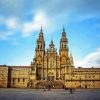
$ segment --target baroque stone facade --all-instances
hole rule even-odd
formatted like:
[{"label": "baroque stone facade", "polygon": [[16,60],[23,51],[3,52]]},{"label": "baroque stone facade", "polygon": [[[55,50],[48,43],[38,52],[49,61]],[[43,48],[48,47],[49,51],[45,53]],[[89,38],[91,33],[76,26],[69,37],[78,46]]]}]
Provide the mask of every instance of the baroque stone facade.
[{"label": "baroque stone facade", "polygon": [[[74,65],[73,57],[71,53],[69,55],[68,41],[64,27],[63,29],[62,36],[61,34],[59,53],[58,53],[52,40],[51,41],[47,50],[45,50],[45,43],[44,39],[43,32],[42,28],[41,28],[38,39],[37,39],[36,43],[35,56],[30,66],[11,66],[1,65],[0,68],[0,87],[7,87],[26,88],[49,88],[47,87],[54,88],[100,88],[100,68],[75,68]],[[5,68],[5,73],[1,70],[4,70]],[[2,78],[5,77],[4,79]]]}]

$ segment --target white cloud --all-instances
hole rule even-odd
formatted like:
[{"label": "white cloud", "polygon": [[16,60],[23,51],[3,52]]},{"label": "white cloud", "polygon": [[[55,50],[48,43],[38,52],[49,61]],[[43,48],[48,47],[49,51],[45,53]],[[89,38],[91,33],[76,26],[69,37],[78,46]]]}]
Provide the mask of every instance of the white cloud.
[{"label": "white cloud", "polygon": [[1,25],[0,30],[0,39],[7,40],[8,38],[9,37],[15,34],[16,34],[16,30],[19,30],[20,28],[19,20],[16,18],[12,17],[8,18],[3,18],[5,17],[0,16],[0,27]]},{"label": "white cloud", "polygon": [[96,67],[100,67],[100,49],[99,47],[96,51],[89,54],[82,60],[77,60],[75,61],[75,65],[76,67],[80,66],[87,67],[93,67],[91,66]]},{"label": "white cloud", "polygon": [[14,18],[8,18],[5,22],[6,25],[8,29],[18,29],[19,25],[20,27],[18,19]]},{"label": "white cloud", "polygon": [[41,25],[43,25],[43,28],[45,28],[49,26],[50,24],[50,20],[49,22],[50,18],[49,20],[48,16],[45,16],[47,15],[43,12],[40,11],[36,13],[34,17],[33,15],[33,20],[31,22],[27,22],[23,23],[22,28],[22,32],[23,36],[27,36],[31,34],[29,33],[32,33],[37,30],[39,30]]},{"label": "white cloud", "polygon": [[5,40],[6,40],[15,33],[11,31],[4,32],[6,31],[2,31],[1,33],[0,31],[0,39]]},{"label": "white cloud", "polygon": [[1,16],[0,17],[0,25],[4,24],[8,29],[13,29],[18,28],[19,24],[19,20],[17,18],[13,17],[6,18]]},{"label": "white cloud", "polygon": [[35,31],[40,29],[41,25],[43,25],[43,29],[48,27],[50,24],[50,18],[42,11],[38,11],[33,17],[32,21],[29,21],[25,22],[25,20],[22,24],[21,20],[18,20],[18,19],[14,17],[6,18],[0,17],[0,21],[2,26],[4,24],[6,26],[7,30],[3,30],[3,33],[0,29],[1,33],[0,31],[0,39],[5,39],[3,38],[7,39],[7,35],[8,37],[16,33],[16,31],[18,31],[23,34],[20,34],[25,37],[29,36],[29,35]]}]

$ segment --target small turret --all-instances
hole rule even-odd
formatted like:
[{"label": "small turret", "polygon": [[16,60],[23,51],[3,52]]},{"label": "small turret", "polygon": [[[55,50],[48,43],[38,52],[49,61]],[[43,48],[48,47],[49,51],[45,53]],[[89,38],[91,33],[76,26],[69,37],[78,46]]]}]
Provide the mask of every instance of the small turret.
[{"label": "small turret", "polygon": [[56,52],[55,46],[52,40],[51,41],[49,45],[49,48],[46,50],[49,52]]},{"label": "small turret", "polygon": [[72,53],[70,53],[70,62],[71,66],[74,66],[74,63]]}]

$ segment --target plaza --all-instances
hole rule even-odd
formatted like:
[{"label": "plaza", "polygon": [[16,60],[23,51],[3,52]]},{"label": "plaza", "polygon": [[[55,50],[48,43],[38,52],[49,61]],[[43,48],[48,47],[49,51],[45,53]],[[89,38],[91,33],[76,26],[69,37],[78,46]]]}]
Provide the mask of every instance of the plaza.
[{"label": "plaza", "polygon": [[49,92],[48,90],[44,91],[43,89],[36,89],[38,90],[34,89],[5,89],[1,88],[0,91],[0,100],[100,100],[100,89],[77,89],[72,93],[71,94],[69,90],[57,89],[51,89]]}]

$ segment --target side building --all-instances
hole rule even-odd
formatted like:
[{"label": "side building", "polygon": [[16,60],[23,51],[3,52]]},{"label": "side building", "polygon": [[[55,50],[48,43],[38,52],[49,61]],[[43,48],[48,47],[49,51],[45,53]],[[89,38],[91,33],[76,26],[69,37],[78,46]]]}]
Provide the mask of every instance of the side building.
[{"label": "side building", "polygon": [[3,87],[3,88],[7,88],[8,86],[8,66],[4,65],[0,65],[0,88]]},{"label": "side building", "polygon": [[80,67],[78,68],[73,68],[72,67],[71,72],[67,72],[66,74],[65,81],[65,87],[70,88],[100,88],[100,68],[92,68],[94,67],[90,68],[84,68]]},{"label": "side building", "polygon": [[30,79],[29,76],[31,72],[31,66],[9,66],[8,80],[8,87],[17,88],[24,88],[28,87],[29,79]]}]

